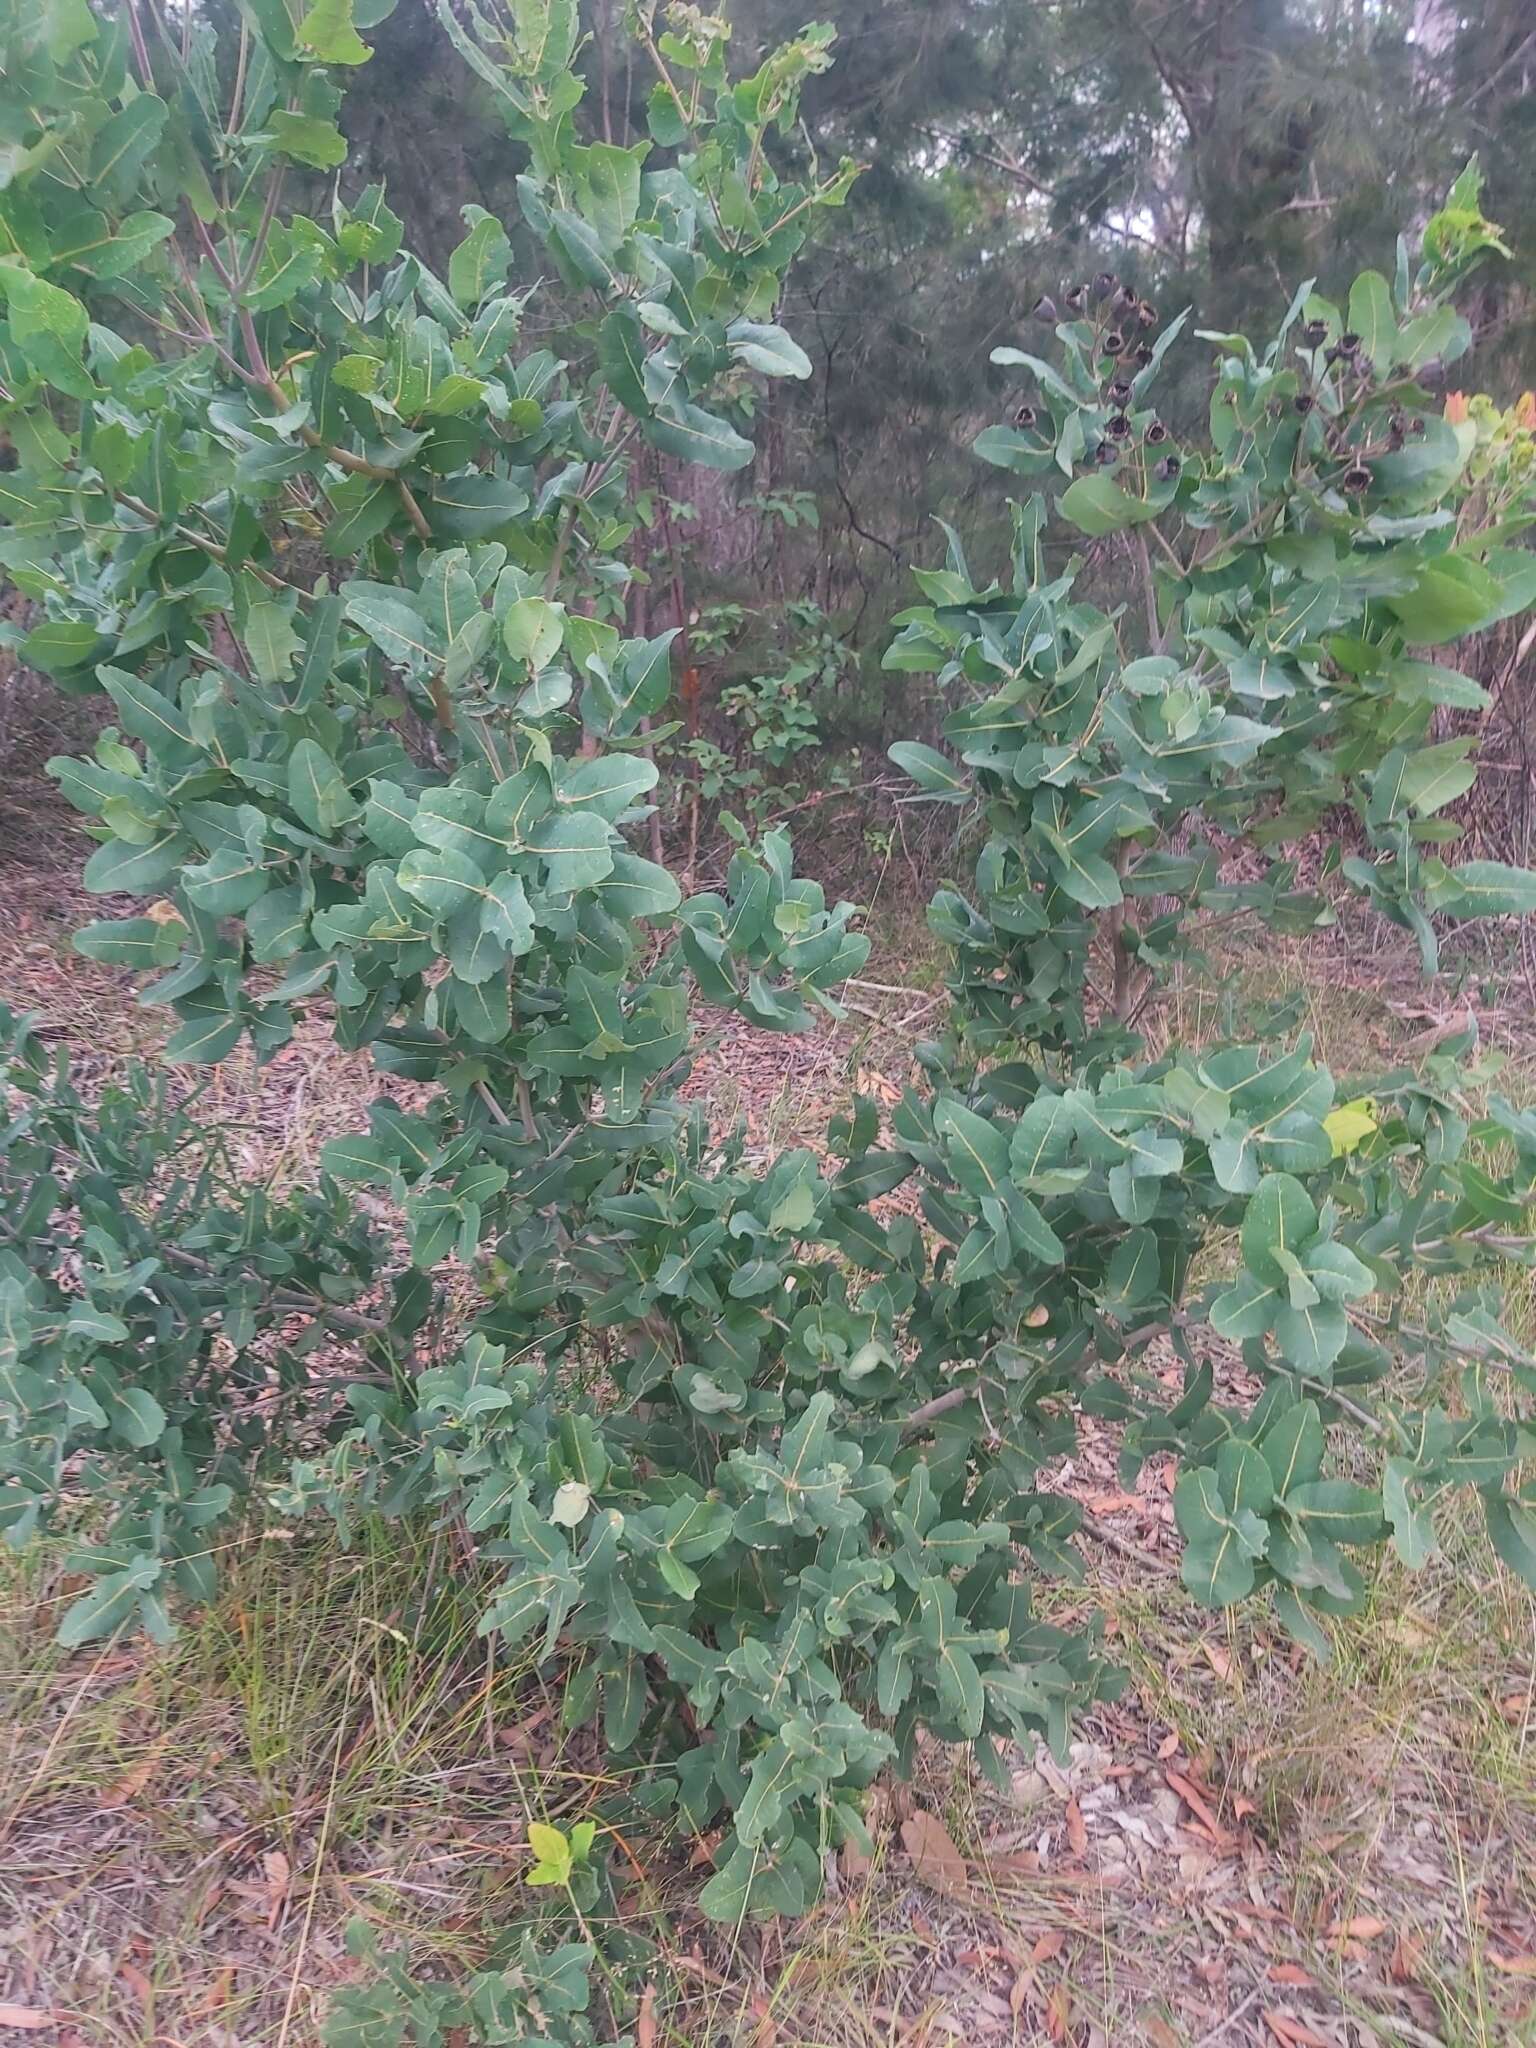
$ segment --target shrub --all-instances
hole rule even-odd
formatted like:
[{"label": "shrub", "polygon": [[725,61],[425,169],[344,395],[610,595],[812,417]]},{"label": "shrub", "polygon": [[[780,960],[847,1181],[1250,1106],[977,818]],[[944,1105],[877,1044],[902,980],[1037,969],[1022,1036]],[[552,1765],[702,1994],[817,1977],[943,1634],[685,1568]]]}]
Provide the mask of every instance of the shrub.
[{"label": "shrub", "polygon": [[[1039,498],[1017,508],[1007,580],[976,580],[955,536],[889,659],[939,676],[957,755],[899,746],[921,799],[983,803],[989,830],[970,885],[941,892],[932,919],[952,951],[953,1018],[888,1124],[862,1099],[811,1149],[756,1165],[680,1096],[699,996],[771,1030],[796,1028],[862,964],[868,946],[772,834],[732,858],[723,889],[689,898],[626,838],[655,797],[643,723],[668,703],[668,640],[623,637],[628,449],[738,468],[749,380],[808,368],[771,316],[786,262],[849,176],[790,178],[795,92],[827,54],[814,28],[733,85],[720,24],[685,7],[642,35],[657,71],[648,144],[578,141],[575,12],[562,0],[520,0],[504,26],[442,18],[529,151],[522,207],[563,281],[590,294],[579,365],[523,344],[502,227],[476,211],[442,281],[407,253],[382,191],[336,202],[329,227],[283,212],[284,166],[339,166],[338,77],[367,56],[350,0],[325,0],[299,22],[263,11],[237,62],[190,16],[185,47],[79,5],[8,22],[4,389],[15,448],[0,561],[45,613],[23,650],[68,688],[107,690],[122,728],[57,773],[96,835],[89,888],[169,900],[175,917],[107,918],[79,934],[85,953],[156,971],[175,1063],[280,1047],[298,1006],[325,1005],[339,1039],[426,1092],[326,1147],[321,1193],[216,1239],[209,1288],[289,1314],[291,1274],[327,1295],[378,1273],[377,1251],[316,1233],[357,1187],[385,1190],[403,1221],[405,1273],[324,1450],[294,1459],[278,1504],[460,1515],[500,1577],[483,1625],[560,1671],[565,1720],[651,1762],[632,1798],[697,1833],[727,1822],[701,1904],[723,1921],[803,1910],[836,1843],[862,1837],[865,1790],[928,1729],[1002,1771],[1001,1743],[1046,1734],[1116,1682],[1093,1637],[1037,1621],[1019,1563],[1070,1571],[1075,1507],[1039,1481],[1082,1409],[1123,1420],[1127,1476],[1150,1451],[1175,1453],[1186,1583],[1217,1605],[1262,1589],[1315,1651],[1363,1592],[1350,1550],[1390,1538],[1421,1565],[1447,1488],[1476,1486],[1500,1554],[1536,1582],[1534,1511],[1508,1484],[1531,1444],[1507,1397],[1536,1383],[1478,1281],[1521,1237],[1536,1168],[1536,1119],[1499,1101],[1474,1119],[1455,1041],[1425,1068],[1341,1091],[1304,1039],[1146,1054],[1134,1026],[1214,917],[1304,929],[1331,914],[1284,850],[1347,802],[1359,837],[1337,871],[1435,953],[1433,920],[1532,909],[1536,876],[1450,860],[1444,806],[1473,779],[1467,741],[1426,743],[1435,708],[1481,702],[1465,677],[1413,654],[1527,604],[1531,558],[1454,518],[1470,436],[1432,414],[1416,374],[1467,340],[1446,295],[1491,234],[1469,172],[1392,283],[1367,272],[1341,315],[1303,289],[1268,351],[1220,336],[1210,449],[1169,449],[1149,401],[1172,327],[1123,292],[1056,326],[1062,367],[1005,350],[1036,391],[978,450],[1007,469],[1068,479],[1057,510],[1081,535],[1132,550],[1138,602],[1110,615],[1077,601]],[[571,1953],[529,1950],[465,1992],[354,2000],[346,2039],[529,2025],[527,1985],[553,1987],[548,2034],[586,2026]],[[174,1472],[177,1427],[204,1431],[202,1485],[243,1408],[194,1337],[168,1394],[128,1401],[144,1468]],[[5,1396],[19,1437],[120,1366],[116,1327],[90,1323]],[[23,1256],[46,1317],[73,1318],[51,1165],[28,1154]],[[572,1831],[539,1865],[583,1931],[593,1841]],[[174,1263],[179,1214],[131,1204],[126,1249]],[[1373,1477],[1339,1476],[1324,1427],[1342,1418],[1377,1442]],[[480,1295],[441,1341],[437,1271],[455,1253]],[[1387,1373],[1401,1352],[1460,1377],[1421,1407]],[[1136,1362],[1158,1332],[1184,1361],[1176,1400]],[[1218,1387],[1201,1325],[1240,1345],[1251,1377]],[[1215,832],[1259,850],[1258,879],[1224,880]],[[1428,1320],[1408,1320],[1413,1270],[1449,1275]]]}]

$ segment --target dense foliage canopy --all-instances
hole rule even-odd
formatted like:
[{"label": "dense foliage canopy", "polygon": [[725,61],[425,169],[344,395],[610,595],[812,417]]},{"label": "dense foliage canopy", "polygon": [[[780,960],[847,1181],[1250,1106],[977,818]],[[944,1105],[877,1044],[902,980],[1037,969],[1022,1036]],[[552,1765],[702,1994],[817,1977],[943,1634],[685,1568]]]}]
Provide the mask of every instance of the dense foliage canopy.
[{"label": "dense foliage canopy", "polygon": [[[788,165],[802,94],[829,62],[829,31],[813,26],[733,77],[725,25],[688,7],[637,12],[648,136],[596,139],[572,0],[514,0],[505,17],[443,5],[442,25],[525,155],[517,206],[565,300],[557,353],[498,216],[472,205],[440,274],[420,258],[379,185],[306,214],[286,195],[346,160],[342,83],[369,58],[369,5],[260,0],[227,35],[207,16],[12,0],[3,26],[0,386],[16,466],[0,476],[0,564],[38,610],[20,651],[68,691],[107,693],[117,723],[54,771],[97,842],[83,873],[109,913],[78,934],[83,953],[143,974],[177,1067],[279,1049],[307,1010],[411,1090],[325,1150],[321,1183],[280,1203],[249,1189],[147,1076],[91,1107],[10,1020],[0,1516],[24,1540],[84,1475],[87,1590],[62,1619],[67,1641],[172,1625],[172,1597],[208,1592],[213,1529],[256,1474],[273,1508],[451,1516],[496,1573],[483,1627],[561,1675],[566,1722],[655,1763],[625,1795],[652,1820],[723,1832],[700,1903],[722,1921],[803,1911],[877,1774],[931,1730],[999,1772],[1008,1740],[1046,1735],[1117,1681],[1096,1640],[1037,1620],[1022,1565],[1069,1571],[1076,1509],[1041,1480],[1085,1411],[1123,1423],[1123,1469],[1173,1453],[1186,1584],[1214,1606],[1260,1591],[1317,1654],[1364,1590],[1350,1551],[1385,1540],[1422,1565],[1446,1490],[1474,1487],[1498,1554],[1536,1584],[1536,1501],[1519,1488],[1536,1367],[1501,1327],[1487,1269],[1516,1254],[1536,1182],[1536,1115],[1503,1102],[1468,1113],[1469,1032],[1426,1065],[1341,1088],[1306,1037],[1148,1051],[1137,1028],[1214,919],[1306,930],[1334,914],[1295,850],[1343,811],[1352,839],[1322,863],[1436,953],[1438,923],[1536,910],[1536,874],[1457,856],[1445,810],[1475,779],[1468,740],[1434,738],[1436,712],[1480,705],[1479,685],[1426,651],[1528,608],[1536,589],[1517,509],[1423,380],[1472,339],[1452,296],[1498,240],[1470,167],[1419,236],[1332,301],[1303,283],[1266,344],[1160,317],[1133,284],[1097,272],[1038,309],[1049,356],[999,346],[1009,417],[976,441],[983,461],[1028,481],[1000,574],[973,567],[957,532],[897,626],[887,669],[934,677],[947,748],[898,743],[914,801],[976,807],[976,857],[929,913],[950,957],[951,1014],[890,1117],[862,1098],[811,1148],[759,1162],[679,1095],[706,1003],[793,1031],[864,963],[853,907],[796,875],[782,830],[739,844],[719,889],[689,894],[633,841],[657,801],[674,633],[633,633],[632,549],[656,463],[741,469],[768,390],[812,366],[776,316],[787,266],[855,169]],[[518,1955],[462,1991],[393,1976],[348,2002],[336,2038],[590,2037],[588,1964],[622,2007],[623,1942],[588,1925],[608,1880],[593,1823],[535,1830],[536,1872],[583,1940]],[[1207,428],[1197,436],[1157,410],[1174,348],[1215,355]],[[1091,603],[1052,527],[1120,551],[1135,602]],[[1154,1336],[1183,1364],[1176,1394],[1141,1364]]]}]

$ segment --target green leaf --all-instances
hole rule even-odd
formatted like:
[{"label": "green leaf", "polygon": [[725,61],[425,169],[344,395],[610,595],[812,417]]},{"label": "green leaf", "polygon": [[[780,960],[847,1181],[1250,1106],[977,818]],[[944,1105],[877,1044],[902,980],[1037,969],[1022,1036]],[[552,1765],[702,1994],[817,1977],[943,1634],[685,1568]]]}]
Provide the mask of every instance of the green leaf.
[{"label": "green leaf", "polygon": [[58,620],[43,622],[28,632],[21,648],[22,659],[26,666],[50,675],[63,675],[74,669],[93,663],[95,657],[107,650],[108,645],[93,624],[81,621]]},{"label": "green leaf", "polygon": [[1471,341],[1471,333],[1466,321],[1451,305],[1442,304],[1406,320],[1397,337],[1395,358],[1398,365],[1412,371],[1435,359],[1452,360],[1465,352]]},{"label": "green leaf", "polygon": [[341,560],[357,554],[373,539],[385,531],[401,512],[401,501],[397,489],[389,480],[350,474],[337,483],[325,485],[334,515],[323,537],[327,552]]},{"label": "green leaf", "polygon": [[400,886],[435,918],[446,919],[486,900],[489,894],[480,867],[464,854],[441,847],[413,850],[400,861],[397,873]]},{"label": "green leaf", "polygon": [[1348,1337],[1349,1324],[1343,1307],[1336,1302],[1320,1301],[1309,1306],[1282,1305],[1277,1312],[1273,1327],[1282,1352],[1290,1364],[1301,1374],[1326,1381]]},{"label": "green leaf", "polygon": [[645,386],[645,365],[647,352],[635,310],[626,303],[614,307],[606,316],[597,331],[596,344],[597,360],[610,390],[631,413],[643,417],[651,415],[653,407]]},{"label": "green leaf", "polygon": [[1231,1605],[1252,1591],[1256,1576],[1255,1559],[1263,1553],[1264,1523],[1247,1511],[1233,1512],[1222,1498],[1216,1474],[1207,1467],[1184,1472],[1175,1489],[1175,1513],[1187,1543],[1180,1569],[1184,1584],[1205,1604],[1215,1607]]},{"label": "green leaf", "polygon": [[561,1830],[545,1823],[530,1821],[527,1827],[528,1842],[536,1858],[535,1866],[525,1874],[525,1882],[533,1886],[568,1885],[573,1874],[575,1861],[571,1843]]},{"label": "green leaf", "polygon": [[1148,500],[1132,497],[1111,477],[1100,471],[1079,477],[1063,494],[1059,502],[1060,512],[1084,533],[1094,537],[1100,537],[1155,518],[1160,507]]},{"label": "green leaf", "polygon": [[103,666],[97,674],[113,700],[125,728],[154,754],[172,758],[178,749],[191,750],[194,746],[191,729],[179,706],[169,696],[121,670]]},{"label": "green leaf", "polygon": [[955,764],[932,748],[918,742],[902,741],[888,747],[889,758],[918,784],[924,794],[954,803],[964,801],[970,794],[970,779]]},{"label": "green leaf", "polygon": [[1036,474],[1050,467],[1055,458],[1053,446],[1038,429],[1025,430],[995,424],[978,434],[972,444],[972,451],[981,459],[995,466],[1022,475]]},{"label": "green leaf", "polygon": [[732,472],[752,462],[753,446],[725,421],[688,401],[672,398],[646,422],[646,437],[663,453],[712,469]]},{"label": "green leaf", "polygon": [[514,661],[525,665],[534,674],[548,665],[559,650],[565,634],[566,617],[564,607],[539,596],[524,596],[509,605],[503,618],[502,636],[507,652]]},{"label": "green leaf", "polygon": [[544,819],[531,834],[529,844],[546,861],[546,887],[558,894],[590,888],[603,881],[613,872],[615,861],[612,830],[604,820],[588,810],[554,814]]},{"label": "green leaf", "polygon": [[1110,1313],[1120,1316],[1144,1302],[1159,1289],[1161,1257],[1156,1237],[1152,1231],[1143,1227],[1130,1230],[1116,1248],[1110,1262],[1101,1301]]},{"label": "green leaf", "polygon": [[113,227],[95,209],[87,209],[71,217],[69,226],[55,232],[54,262],[59,265],[70,264],[86,270],[97,281],[124,276],[147,260],[151,252],[174,233],[174,222],[159,212],[141,211],[130,214]]},{"label": "green leaf", "polygon": [[0,291],[4,292],[8,304],[10,332],[14,340],[25,349],[28,342],[40,339],[52,340],[72,356],[79,356],[90,320],[86,308],[73,294],[4,259],[0,259]]},{"label": "green leaf", "polygon": [[990,361],[997,366],[1028,368],[1049,395],[1068,408],[1075,410],[1083,401],[1053,365],[1038,357],[1009,346],[1000,346],[991,350]]},{"label": "green leaf", "polygon": [[1397,338],[1397,323],[1393,307],[1391,289],[1385,277],[1375,270],[1367,270],[1356,278],[1348,301],[1348,324],[1350,329],[1359,334],[1365,351],[1378,374],[1384,373],[1394,360]]},{"label": "green leaf", "polygon": [[335,169],[346,161],[348,150],[347,142],[336,124],[314,115],[280,110],[268,115],[266,125],[278,154],[317,169]]},{"label": "green leaf", "polygon": [[220,848],[204,863],[183,868],[183,887],[193,907],[212,917],[237,915],[246,911],[267,891],[270,870],[265,859],[235,848]]},{"label": "green leaf", "polygon": [[1458,920],[1491,915],[1536,915],[1536,870],[1521,869],[1498,862],[1478,860],[1462,864],[1431,885],[1427,893],[1430,909]]},{"label": "green leaf", "polygon": [[1275,1497],[1283,1499],[1295,1486],[1317,1479],[1325,1449],[1325,1435],[1317,1403],[1309,1399],[1293,1403],[1275,1416],[1260,1438],[1259,1447],[1270,1469]]},{"label": "green leaf", "polygon": [[151,92],[140,92],[97,128],[90,148],[89,179],[93,186],[115,185],[125,188],[159,142],[169,113],[165,102]]},{"label": "green leaf", "polygon": [[337,242],[345,257],[352,263],[388,264],[399,250],[404,224],[387,206],[382,185],[374,184],[365,189],[337,227]]},{"label": "green leaf", "polygon": [[935,1107],[933,1114],[934,1127],[945,1144],[945,1159],[960,1185],[975,1195],[999,1195],[1009,1177],[1009,1141],[992,1123],[954,1100],[944,1098]]},{"label": "green leaf", "polygon": [[101,1575],[64,1612],[56,1634],[61,1647],[72,1648],[111,1635],[130,1618],[142,1594],[157,1585],[163,1568],[158,1558],[140,1556],[128,1567]]},{"label": "green leaf", "polygon": [[164,1047],[164,1056],[168,1061],[191,1064],[217,1064],[230,1055],[238,1044],[245,1028],[245,1019],[240,1013],[218,1007],[211,1007],[191,1015],[169,1039]]},{"label": "green leaf", "polygon": [[147,971],[167,965],[175,956],[186,929],[179,922],[130,917],[101,920],[76,930],[72,942],[75,950],[88,958],[140,971]]},{"label": "green leaf", "polygon": [[354,19],[353,0],[317,0],[298,27],[296,40],[323,62],[355,66],[369,61],[372,53],[357,34]]},{"label": "green leaf", "polygon": [[288,607],[277,602],[264,600],[253,604],[248,613],[243,638],[258,679],[269,684],[285,681],[291,673],[294,656],[303,649],[303,643],[294,629],[292,613]]},{"label": "green leaf", "polygon": [[803,380],[811,377],[813,368],[810,358],[781,327],[737,319],[727,328],[727,341],[736,359],[770,377],[789,376]]},{"label": "green leaf", "polygon": [[1333,1659],[1332,1644],[1315,1615],[1292,1587],[1276,1581],[1271,1588],[1277,1616],[1290,1635],[1314,1655],[1324,1667],[1331,1665]]},{"label": "green leaf", "polygon": [[1377,1540],[1383,1525],[1381,1501],[1376,1492],[1353,1481],[1337,1479],[1308,1482],[1291,1488],[1285,1497],[1284,1508],[1304,1525],[1310,1535],[1321,1536],[1336,1544],[1365,1544]]},{"label": "green leaf", "polygon": [[400,666],[419,670],[442,658],[443,644],[408,595],[387,585],[355,580],[342,586],[346,617],[361,627],[388,660]]},{"label": "green leaf", "polygon": [[83,875],[84,886],[92,893],[147,895],[177,870],[191,848],[189,841],[179,833],[169,830],[143,846],[112,839],[99,846],[86,863]]},{"label": "green leaf", "polygon": [[1420,1570],[1435,1553],[1437,1544],[1433,1523],[1426,1508],[1413,1498],[1410,1488],[1416,1475],[1413,1465],[1405,1459],[1393,1457],[1386,1460],[1383,1472],[1383,1505],[1392,1529],[1393,1546],[1410,1570]]},{"label": "green leaf", "polygon": [[1472,565],[1449,558],[1421,570],[1412,592],[1387,594],[1383,601],[1398,620],[1410,642],[1431,645],[1458,639],[1496,615],[1498,602],[1497,588],[1492,579]]},{"label": "green leaf", "polygon": [[352,795],[333,758],[318,742],[305,738],[297,742],[289,759],[287,783],[288,800],[301,819],[316,833],[327,837],[360,815],[361,807]]},{"label": "green leaf", "polygon": [[115,1393],[109,1403],[112,1425],[115,1433],[136,1448],[143,1449],[151,1447],[160,1440],[166,1431],[168,1419],[162,1406],[146,1389],[129,1386]]},{"label": "green leaf", "polygon": [[1287,1278],[1286,1268],[1276,1254],[1283,1250],[1297,1255],[1316,1233],[1318,1222],[1317,1209],[1302,1184],[1289,1174],[1268,1174],[1248,1203],[1241,1227],[1241,1246],[1244,1263],[1250,1273],[1263,1284],[1283,1288]]},{"label": "green leaf", "polygon": [[1502,1492],[1485,1489],[1482,1498],[1489,1538],[1501,1560],[1528,1587],[1536,1591],[1536,1511]]},{"label": "green leaf", "polygon": [[534,922],[521,877],[508,872],[494,879],[486,889],[480,916],[482,929],[491,934],[514,956],[527,952],[532,946],[534,938]]},{"label": "green leaf", "polygon": [[492,215],[479,206],[465,206],[464,217],[472,223],[467,237],[450,255],[448,267],[449,288],[457,304],[471,311],[478,307],[484,298],[504,282],[511,257],[511,245],[501,223]]},{"label": "green leaf", "polygon": [[492,538],[502,533],[529,508],[528,492],[514,481],[491,474],[474,473],[438,479],[425,508],[435,539],[468,543]]},{"label": "green leaf", "polygon": [[1262,1336],[1269,1331],[1286,1298],[1277,1285],[1260,1280],[1249,1271],[1239,1275],[1234,1285],[1216,1298],[1211,1305],[1209,1318],[1212,1329],[1226,1341],[1240,1343]]},{"label": "green leaf", "polygon": [[642,754],[612,753],[577,762],[563,773],[556,794],[556,805],[573,810],[589,810],[613,823],[640,802],[655,786],[659,777],[655,763]]},{"label": "green leaf", "polygon": [[968,1651],[952,1644],[946,1644],[939,1652],[936,1661],[936,1688],[941,1709],[956,1725],[963,1739],[972,1739],[981,1733],[985,1712],[985,1694],[978,1666]]},{"label": "green leaf", "polygon": [[598,898],[610,915],[622,920],[668,917],[680,906],[681,891],[674,877],[664,867],[621,850],[614,850],[612,873],[595,886]]}]

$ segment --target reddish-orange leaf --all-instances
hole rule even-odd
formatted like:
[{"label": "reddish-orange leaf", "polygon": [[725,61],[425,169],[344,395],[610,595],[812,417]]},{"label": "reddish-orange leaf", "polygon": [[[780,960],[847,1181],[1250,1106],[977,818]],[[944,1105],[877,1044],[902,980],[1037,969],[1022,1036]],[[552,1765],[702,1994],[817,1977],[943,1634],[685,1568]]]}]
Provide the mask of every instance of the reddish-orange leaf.
[{"label": "reddish-orange leaf", "polygon": [[1143,2014],[1139,2020],[1142,2033],[1153,2048],[1185,2048],[1185,2038],[1178,2034],[1168,2022],[1156,2014]]},{"label": "reddish-orange leaf", "polygon": [[235,1972],[233,1965],[226,1965],[217,1974],[201,1998],[189,2009],[191,2016],[204,2017],[216,2012],[228,2003],[233,1985]]},{"label": "reddish-orange leaf", "polygon": [[1046,1999],[1045,2015],[1046,2030],[1052,2042],[1063,2043],[1067,2040],[1072,2008],[1069,1992],[1064,1984],[1057,1984]]},{"label": "reddish-orange leaf", "polygon": [[1416,1980],[1422,1963],[1423,1948],[1420,1939],[1407,1935],[1399,1935],[1389,1965],[1390,1976],[1398,1983],[1408,1983]]},{"label": "reddish-orange leaf", "polygon": [[1224,1682],[1229,1682],[1232,1674],[1232,1657],[1225,1647],[1205,1640],[1202,1644],[1203,1654],[1217,1677]]},{"label": "reddish-orange leaf", "polygon": [[1488,1962],[1502,1973],[1523,1977],[1536,1977],[1536,1955],[1522,1954],[1503,1955],[1490,1946],[1485,1951]]},{"label": "reddish-orange leaf", "polygon": [[268,1925],[275,1928],[282,1915],[288,1896],[291,1880],[291,1868],[288,1857],[280,1850],[270,1850],[263,1854],[262,1861],[268,1910]]},{"label": "reddish-orange leaf", "polygon": [[1270,1966],[1267,1972],[1269,1979],[1275,1983],[1297,1988],[1312,1988],[1316,1981],[1302,1965],[1292,1962],[1279,1962]]},{"label": "reddish-orange leaf", "polygon": [[637,2048],[655,2048],[658,2032],[655,2010],[656,1985],[652,1982],[646,1984],[641,1998],[636,2025]]},{"label": "reddish-orange leaf", "polygon": [[136,1763],[102,1794],[98,1802],[99,1810],[110,1810],[122,1807],[135,1799],[145,1790],[169,1744],[169,1734],[162,1734],[141,1760]]},{"label": "reddish-orange leaf", "polygon": [[1082,1857],[1086,1854],[1088,1839],[1086,1827],[1078,1800],[1074,1797],[1068,1800],[1065,1811],[1068,1839],[1074,1855]]},{"label": "reddish-orange leaf", "polygon": [[1284,2048],[1329,2048],[1329,2044],[1313,2030],[1294,2016],[1265,2009],[1263,2016],[1267,2026]]},{"label": "reddish-orange leaf", "polygon": [[969,1877],[969,1866],[944,1825],[934,1814],[918,1808],[901,1825],[901,1840],[919,1876],[925,1882],[939,1886],[966,1885]]},{"label": "reddish-orange leaf", "polygon": [[1167,1783],[1186,1803],[1218,1843],[1223,1843],[1229,1839],[1215,1812],[1203,1792],[1184,1774],[1169,1769],[1164,1775]]},{"label": "reddish-orange leaf", "polygon": [[9,2003],[0,2003],[0,2027],[7,2027],[21,2031],[39,2031],[56,2025],[56,2016],[53,2012]]}]

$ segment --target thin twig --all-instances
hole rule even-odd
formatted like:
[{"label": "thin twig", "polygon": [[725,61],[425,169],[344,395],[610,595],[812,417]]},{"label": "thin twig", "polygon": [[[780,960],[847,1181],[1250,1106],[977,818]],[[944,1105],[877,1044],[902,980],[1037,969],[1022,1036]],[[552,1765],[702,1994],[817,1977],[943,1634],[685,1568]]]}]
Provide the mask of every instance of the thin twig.
[{"label": "thin twig", "polygon": [[1079,1504],[1082,1518],[1079,1526],[1083,1532],[1147,1569],[1165,1576],[1178,1577],[1177,1567],[1167,1560],[1125,1538],[1102,1522]]},{"label": "thin twig", "polygon": [[1229,2014],[1195,2043],[1193,2048],[1209,2048],[1257,2003],[1261,1995],[1261,1987],[1255,1987]]}]

